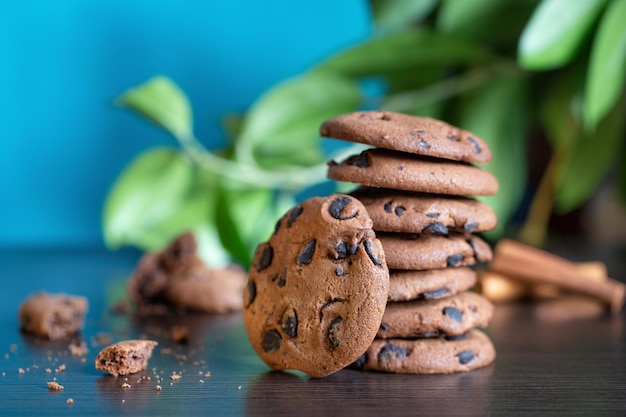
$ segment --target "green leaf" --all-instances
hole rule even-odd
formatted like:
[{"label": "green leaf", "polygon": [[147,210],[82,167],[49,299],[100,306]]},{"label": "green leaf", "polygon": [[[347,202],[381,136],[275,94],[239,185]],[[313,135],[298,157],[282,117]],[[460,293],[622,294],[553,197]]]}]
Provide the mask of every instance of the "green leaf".
[{"label": "green leaf", "polygon": [[610,110],[624,92],[624,83],[626,76],[626,0],[613,0],[605,12],[594,40],[589,65],[589,72],[586,84],[585,99],[585,124],[588,130],[593,129],[597,124]]},{"label": "green leaf", "polygon": [[[358,84],[343,77],[323,72],[317,72],[289,80],[272,88],[257,100],[247,114],[240,135],[237,140],[237,146],[242,149],[251,151],[262,166],[274,168],[296,164],[311,165],[323,161],[323,155],[320,149],[319,127],[325,119],[356,109],[363,100]],[[271,158],[271,163],[264,163],[264,157]]]},{"label": "green leaf", "polygon": [[492,46],[496,46],[501,50],[510,50],[515,48],[522,30],[531,15],[534,8],[538,2],[537,0],[519,0],[513,1],[491,0],[443,0],[437,16],[436,26],[441,32],[454,33],[469,38],[478,39]]},{"label": "green leaf", "polygon": [[138,86],[130,89],[117,99],[117,103],[135,110],[149,120],[178,138],[183,138],[192,136],[193,125],[191,107],[187,98],[182,90],[170,79],[162,76],[157,76]]},{"label": "green leaf", "polygon": [[612,164],[618,157],[624,145],[626,103],[626,99],[622,99],[599,125],[595,133],[584,136],[577,142],[569,161],[557,182],[557,190],[555,198],[555,208],[558,213],[566,213],[580,206],[592,195]]},{"label": "green leaf", "polygon": [[125,245],[134,245],[141,241],[144,236],[175,213],[185,199],[193,181],[193,169],[191,163],[179,153],[171,149],[165,148],[154,148],[141,154],[127,166],[114,183],[106,199],[103,216],[103,231],[106,244],[113,249]]},{"label": "green leaf", "polygon": [[498,179],[500,185],[498,193],[494,196],[479,198],[493,208],[499,220],[497,229],[487,235],[496,238],[502,236],[509,220],[519,204],[525,188],[526,170],[524,155],[525,131],[528,114],[526,94],[527,88],[523,80],[509,77],[502,77],[495,80],[474,92],[464,101],[459,126],[472,132],[484,139],[489,145],[493,154],[493,161],[483,167],[489,171]]},{"label": "green leaf", "polygon": [[272,191],[268,189],[245,189],[223,188],[218,192],[216,209],[217,229],[222,242],[231,255],[243,265],[248,267],[257,244],[268,238],[273,223],[266,224],[262,227],[258,226],[273,216]]},{"label": "green leaf", "polygon": [[519,45],[518,58],[521,66],[530,70],[542,70],[556,68],[567,64],[572,58],[592,26],[607,0],[543,0],[533,14],[522,34]]},{"label": "green leaf", "polygon": [[407,29],[413,24],[422,20],[434,9],[439,0],[370,0],[370,4],[372,9],[376,31],[378,35],[386,35],[399,32]]},{"label": "green leaf", "polygon": [[494,60],[494,56],[479,44],[465,38],[450,34],[439,33],[422,30],[403,32],[392,36],[371,40],[340,53],[332,57],[320,65],[318,69],[333,71],[351,77],[384,76],[388,74],[408,69],[416,69],[455,64],[474,64]]}]

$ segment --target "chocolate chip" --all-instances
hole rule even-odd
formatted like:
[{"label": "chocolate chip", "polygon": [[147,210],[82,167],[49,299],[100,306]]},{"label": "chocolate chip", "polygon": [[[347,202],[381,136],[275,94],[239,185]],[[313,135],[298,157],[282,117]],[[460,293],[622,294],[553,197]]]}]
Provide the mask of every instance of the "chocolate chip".
[{"label": "chocolate chip", "polygon": [[277,282],[278,287],[284,287],[286,283],[286,275],[287,271],[286,268],[285,268],[280,276],[277,274],[276,273],[272,279],[273,282]]},{"label": "chocolate chip", "polygon": [[466,241],[471,248],[473,257],[477,262],[479,261],[478,256],[478,252],[477,254],[476,248],[472,239],[467,239]]},{"label": "chocolate chip", "polygon": [[458,140],[456,136],[451,134],[446,135],[447,139],[454,141],[457,141]]},{"label": "chocolate chip", "polygon": [[424,134],[425,132],[425,130],[421,129],[417,130],[417,133],[420,134]]},{"label": "chocolate chip", "polygon": [[431,331],[426,331],[418,333],[416,336],[419,338],[431,338],[439,336],[439,334],[440,334],[438,330],[429,330]]},{"label": "chocolate chip", "polygon": [[382,330],[386,330],[388,329],[388,325],[384,323],[381,323],[379,327]]},{"label": "chocolate chip", "polygon": [[256,285],[254,281],[250,280],[247,284],[247,288],[248,296],[246,304],[246,308],[248,308],[256,298]]},{"label": "chocolate chip", "polygon": [[293,225],[297,218],[302,214],[303,210],[303,209],[302,205],[297,205],[290,211],[288,219],[287,226],[289,228]]},{"label": "chocolate chip", "polygon": [[470,233],[478,229],[479,225],[477,222],[470,222],[472,223],[468,223],[464,224],[464,230],[469,233]]},{"label": "chocolate chip", "polygon": [[333,254],[329,255],[329,257],[336,259],[344,259],[348,257],[348,250],[347,243],[342,241],[337,244],[335,248],[336,254],[336,258]]},{"label": "chocolate chip", "polygon": [[424,140],[420,139],[420,141],[418,143],[419,146],[424,149],[429,149],[430,147],[430,145],[426,142]]},{"label": "chocolate chip", "polygon": [[460,310],[455,307],[451,306],[450,306],[443,308],[443,314],[460,323],[463,319],[463,314]]},{"label": "chocolate chip", "polygon": [[281,226],[282,220],[282,218],[280,218],[276,223],[274,227],[274,233],[277,233],[279,230]]},{"label": "chocolate chip", "polygon": [[335,274],[340,277],[344,275],[344,273],[343,269],[339,266],[337,266],[335,270]]},{"label": "chocolate chip", "polygon": [[282,316],[281,322],[281,326],[284,332],[289,338],[293,338],[297,337],[297,333],[298,321],[297,314],[295,310],[290,308],[285,311]]},{"label": "chocolate chip", "polygon": [[477,154],[482,152],[482,150],[479,143],[478,142],[473,136],[467,136],[467,140],[472,143]]},{"label": "chocolate chip", "polygon": [[369,257],[372,262],[377,266],[382,264],[382,260],[374,255],[372,252],[372,244],[370,240],[365,240],[363,243],[365,251]]},{"label": "chocolate chip", "polygon": [[470,362],[474,359],[475,355],[472,351],[464,351],[462,352],[461,352],[456,355],[458,358],[460,364],[462,365],[466,364]]},{"label": "chocolate chip", "polygon": [[364,366],[367,361],[367,353],[363,353],[357,360],[355,360],[349,367],[353,369],[363,369]]},{"label": "chocolate chip", "polygon": [[332,321],[329,326],[328,331],[328,337],[329,345],[331,350],[335,350],[339,347],[340,343],[340,336],[343,318],[340,316],[336,316]]},{"label": "chocolate chip", "polygon": [[389,343],[382,348],[378,354],[378,361],[388,361],[392,359],[402,359],[407,357],[407,353],[405,349],[396,345]]},{"label": "chocolate chip", "polygon": [[273,258],[273,248],[268,244],[267,243],[265,247],[264,247],[258,263],[257,269],[258,273],[270,266],[272,262]]},{"label": "chocolate chip", "polygon": [[[339,220],[345,220],[353,218],[358,215],[358,209],[355,204],[350,204],[354,201],[350,197],[346,196],[341,196],[332,201],[329,207],[329,211],[332,217]],[[348,208],[348,210],[345,209]]]},{"label": "chocolate chip", "polygon": [[348,254],[351,255],[355,255],[358,249],[358,245],[353,245],[349,247],[348,248]]},{"label": "chocolate chip", "polygon": [[463,254],[453,254],[447,258],[446,262],[448,267],[454,267],[458,265],[462,262],[464,258]]},{"label": "chocolate chip", "polygon": [[466,340],[468,339],[467,335],[458,335],[454,336],[450,335],[445,335],[444,337],[446,341],[459,341]]},{"label": "chocolate chip", "polygon": [[370,160],[369,155],[365,153],[360,153],[362,154],[352,156],[347,159],[344,163],[348,165],[354,166],[360,168],[366,168],[370,166]]},{"label": "chocolate chip", "polygon": [[447,235],[448,233],[448,229],[443,223],[439,222],[435,222],[430,224],[422,229],[422,233],[427,232],[431,232],[442,235]]},{"label": "chocolate chip", "polygon": [[389,121],[391,120],[391,118],[389,114],[383,113],[380,118],[380,120]]},{"label": "chocolate chip", "polygon": [[433,212],[429,212],[425,214],[426,216],[430,218],[434,218],[439,216],[439,213]]},{"label": "chocolate chip", "polygon": [[388,202],[384,204],[384,211],[388,213],[392,213],[392,209],[391,202]]},{"label": "chocolate chip", "polygon": [[262,345],[264,352],[269,352],[274,351],[279,349],[282,341],[282,337],[280,333],[275,329],[271,329],[264,334],[263,338]]},{"label": "chocolate chip", "polygon": [[394,211],[397,216],[401,216],[405,210],[405,208],[401,206],[397,206],[394,210]]},{"label": "chocolate chip", "polygon": [[430,291],[425,292],[422,294],[423,298],[429,300],[442,298],[449,295],[449,292],[447,288],[443,287],[438,289]]},{"label": "chocolate chip", "polygon": [[307,264],[311,263],[313,257],[315,252],[316,243],[316,239],[312,239],[305,245],[299,254],[296,261],[300,264]]}]

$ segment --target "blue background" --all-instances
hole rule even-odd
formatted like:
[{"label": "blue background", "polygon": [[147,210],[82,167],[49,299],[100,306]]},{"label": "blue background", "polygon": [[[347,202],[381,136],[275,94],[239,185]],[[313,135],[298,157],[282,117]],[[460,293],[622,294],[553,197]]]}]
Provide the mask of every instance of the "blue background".
[{"label": "blue background", "polygon": [[277,82],[300,73],[332,54],[366,38],[370,31],[369,13],[365,0],[318,0],[310,2],[231,0],[225,2],[165,0],[138,1],[120,0],[21,0],[0,3],[0,247],[94,246],[102,244],[100,224],[102,206],[109,187],[126,164],[143,149],[159,144],[175,145],[170,137],[129,112],[113,105],[113,100],[127,89],[159,74],[172,78],[188,95],[194,108],[195,130],[198,137],[209,146],[218,146],[224,139],[219,120],[224,114],[243,111],[263,92]]}]

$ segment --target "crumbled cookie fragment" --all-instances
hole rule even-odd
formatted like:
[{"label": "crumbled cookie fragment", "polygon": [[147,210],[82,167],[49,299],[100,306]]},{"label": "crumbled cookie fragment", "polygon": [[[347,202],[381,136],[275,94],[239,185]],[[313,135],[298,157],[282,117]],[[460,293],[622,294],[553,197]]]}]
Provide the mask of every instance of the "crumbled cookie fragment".
[{"label": "crumbled cookie fragment", "polygon": [[88,309],[88,302],[85,297],[66,295],[68,294],[51,294],[44,292],[39,292],[26,299],[22,304],[19,311],[20,328],[26,333],[32,334],[38,337],[54,340],[64,339],[76,333],[82,329],[84,325],[84,317]]},{"label": "crumbled cookie fragment", "polygon": [[47,382],[47,387],[48,385],[49,390],[59,391],[64,389],[64,386],[60,385],[58,382],[54,381],[49,381],[51,382]]},{"label": "crumbled cookie fragment", "polygon": [[95,360],[95,368],[109,373],[114,376],[131,374],[141,371],[147,367],[148,361],[157,342],[149,340],[125,340],[106,347],[100,351]]},{"label": "crumbled cookie fragment", "polygon": [[67,346],[72,356],[85,356],[89,351],[85,342],[81,341],[80,343],[76,342],[71,343]]},{"label": "crumbled cookie fragment", "polygon": [[185,232],[159,253],[146,253],[141,259],[128,284],[130,295],[137,304],[137,313],[151,315],[167,313],[171,308],[176,308],[209,313],[224,313],[242,310],[241,294],[246,283],[246,274],[244,270],[235,266],[218,269],[209,269],[197,253],[197,244],[193,234]]}]

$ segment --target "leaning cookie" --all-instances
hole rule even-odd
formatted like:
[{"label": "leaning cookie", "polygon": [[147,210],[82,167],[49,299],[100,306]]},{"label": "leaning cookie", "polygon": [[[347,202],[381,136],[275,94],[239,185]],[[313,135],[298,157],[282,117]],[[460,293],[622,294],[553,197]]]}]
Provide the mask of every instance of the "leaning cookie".
[{"label": "leaning cookie", "polygon": [[388,297],[389,301],[431,300],[438,299],[450,296],[472,288],[476,284],[477,278],[477,273],[473,270],[467,267],[457,267],[417,271],[419,270],[394,270],[390,271],[389,295]]},{"label": "leaning cookie", "polygon": [[321,136],[368,144],[376,147],[441,158],[469,162],[486,163],[491,161],[492,155],[487,143],[472,133],[452,126],[445,122],[429,118],[391,112],[369,111],[359,111],[338,116],[323,123],[320,129]]},{"label": "leaning cookie", "polygon": [[333,161],[329,162],[328,177],[339,181],[350,182],[372,187],[385,188],[417,192],[462,196],[494,195],[498,190],[498,183],[495,177],[489,172],[481,168],[467,163],[437,159],[382,149],[368,149],[339,163]]},{"label": "leaning cookie", "polygon": [[64,339],[69,337],[82,330],[84,323],[84,317],[88,309],[88,302],[86,298],[81,296],[75,296],[64,294],[51,294],[44,292],[40,292],[31,296],[24,301],[20,307],[19,312],[20,327],[25,333],[29,333],[39,337],[54,340]]},{"label": "leaning cookie", "polygon": [[419,234],[379,233],[378,237],[382,244],[386,255],[387,262],[389,269],[412,270],[419,270],[440,269],[448,267],[469,266],[482,262],[488,262],[492,257],[492,250],[486,242],[477,236],[466,234],[451,234],[444,236],[429,234]]},{"label": "leaning cookie", "polygon": [[468,371],[489,365],[495,360],[496,353],[493,345],[489,338],[480,330],[473,329],[462,336],[431,338],[410,340],[411,339],[376,339],[362,357],[352,365],[353,368],[394,373],[419,374],[443,374]]},{"label": "leaning cookie", "polygon": [[494,229],[497,224],[497,216],[490,206],[480,201],[470,198],[408,192],[396,190],[362,187],[351,193],[363,203],[374,223],[373,229],[377,231],[412,233],[427,233],[448,234],[448,232],[481,232]]},{"label": "leaning cookie", "polygon": [[314,197],[294,207],[280,219],[271,238],[258,246],[250,270],[248,283],[244,293],[244,323],[251,344],[259,356],[271,367],[278,370],[293,369],[304,372],[313,377],[321,377],[342,369],[360,356],[374,339],[384,312],[388,294],[389,275],[382,247],[371,228],[372,222],[362,204],[350,196],[337,194],[326,198]]},{"label": "leaning cookie", "polygon": [[492,303],[481,295],[471,292],[463,292],[456,295],[436,300],[426,300],[403,302],[389,302],[387,307],[376,338],[406,338],[433,337],[441,335],[459,336],[476,327],[485,328],[491,320],[494,308]]}]

